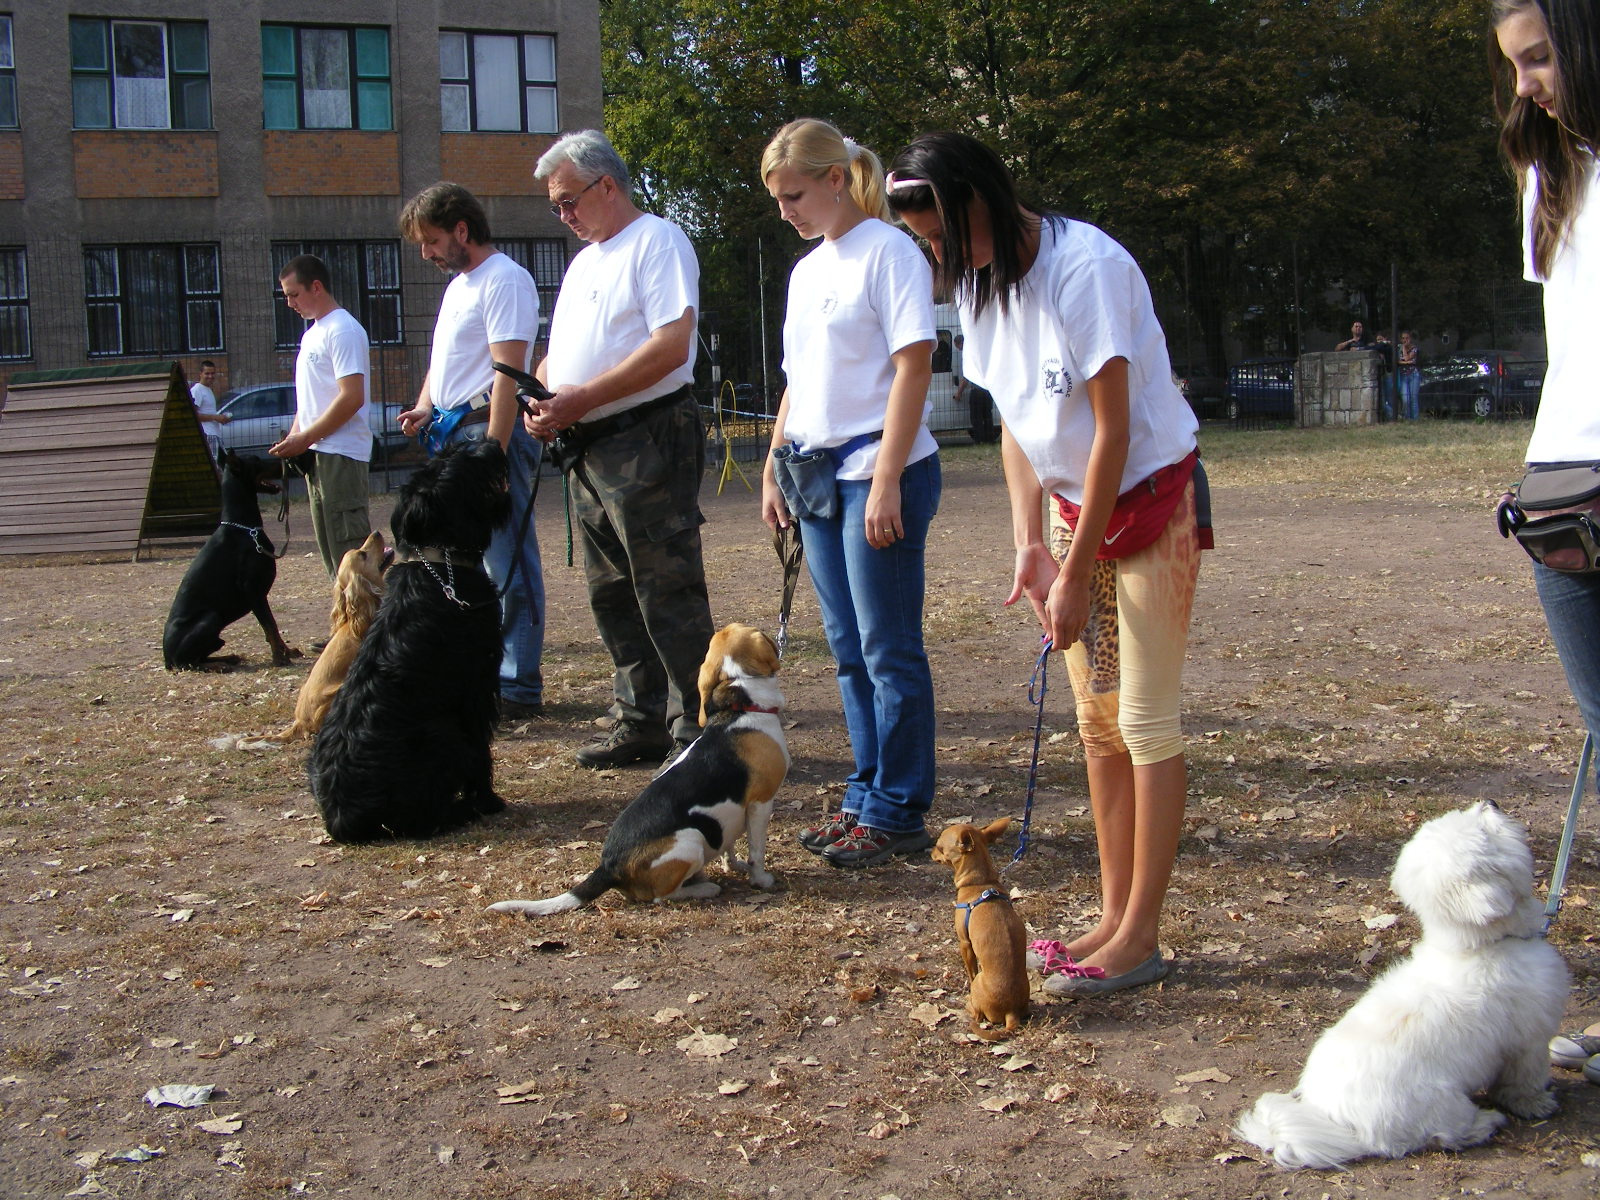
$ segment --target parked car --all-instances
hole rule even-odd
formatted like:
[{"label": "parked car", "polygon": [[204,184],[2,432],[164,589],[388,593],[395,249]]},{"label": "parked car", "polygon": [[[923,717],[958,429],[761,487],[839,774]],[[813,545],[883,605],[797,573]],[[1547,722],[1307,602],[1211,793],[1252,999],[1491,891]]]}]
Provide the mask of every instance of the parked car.
[{"label": "parked car", "polygon": [[1531,361],[1517,351],[1484,350],[1464,352],[1430,360],[1424,357],[1420,367],[1419,408],[1443,416],[1461,415],[1486,418],[1536,415],[1547,365],[1541,361]]},{"label": "parked car", "polygon": [[[236,453],[263,455],[287,434],[293,423],[296,409],[295,386],[291,383],[276,383],[228,390],[218,401],[218,411],[229,416],[230,422],[216,426],[222,447]],[[410,441],[400,430],[397,418],[405,405],[392,403],[368,406],[368,424],[373,436],[372,455],[374,462],[382,457],[385,448],[392,450]]]},{"label": "parked car", "polygon": [[1271,359],[1261,358],[1238,363],[1228,371],[1225,414],[1230,421],[1251,420],[1292,420],[1295,412],[1294,389],[1295,361],[1284,358]]},{"label": "parked car", "polygon": [[1226,413],[1227,382],[1224,376],[1200,364],[1173,363],[1173,379],[1197,416],[1201,418],[1222,416]]}]

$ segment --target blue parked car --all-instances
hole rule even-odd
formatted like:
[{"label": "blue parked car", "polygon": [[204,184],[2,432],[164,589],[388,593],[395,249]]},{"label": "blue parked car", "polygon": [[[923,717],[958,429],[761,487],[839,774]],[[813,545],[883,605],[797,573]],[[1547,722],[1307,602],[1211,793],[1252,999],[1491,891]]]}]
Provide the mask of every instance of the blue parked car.
[{"label": "blue parked car", "polygon": [[1262,359],[1242,361],[1229,369],[1227,382],[1226,415],[1230,421],[1251,420],[1292,420],[1295,413],[1294,388],[1295,360],[1286,358]]}]

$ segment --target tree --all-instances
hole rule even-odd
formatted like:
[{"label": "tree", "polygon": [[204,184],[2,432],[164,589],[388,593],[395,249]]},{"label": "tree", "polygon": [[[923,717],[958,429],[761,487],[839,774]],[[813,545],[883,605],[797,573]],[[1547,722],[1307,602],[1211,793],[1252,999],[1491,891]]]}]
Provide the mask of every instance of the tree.
[{"label": "tree", "polygon": [[[769,320],[778,321],[785,267],[802,248],[755,177],[762,148],[777,126],[799,115],[822,116],[889,156],[921,129],[947,127],[978,132],[1009,161],[1032,199],[1099,224],[1124,242],[1145,267],[1169,314],[1197,332],[1205,360],[1221,365],[1231,339],[1243,335],[1292,345],[1300,320],[1293,283],[1297,268],[1307,324],[1341,320],[1348,307],[1322,299],[1347,292],[1374,311],[1395,262],[1404,284],[1402,317],[1426,329],[1480,322],[1482,304],[1460,280],[1502,277],[1516,261],[1510,187],[1497,162],[1476,0],[1060,0],[1053,4],[1007,0],[761,0],[737,7],[715,0],[606,0],[602,7],[608,128],[622,153],[638,166],[646,202],[681,221],[702,250],[707,307],[748,316],[767,287]],[[768,274],[757,277],[758,243]]]}]

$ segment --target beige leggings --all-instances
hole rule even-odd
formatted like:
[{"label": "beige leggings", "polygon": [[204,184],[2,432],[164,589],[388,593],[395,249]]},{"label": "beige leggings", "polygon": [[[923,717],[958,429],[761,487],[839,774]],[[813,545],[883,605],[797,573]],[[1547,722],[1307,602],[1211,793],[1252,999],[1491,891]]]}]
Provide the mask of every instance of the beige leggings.
[{"label": "beige leggings", "polygon": [[[1143,551],[1118,559],[1097,561],[1091,584],[1090,614],[1081,638],[1064,653],[1075,697],[1080,735],[1087,756],[1108,757],[1128,752],[1134,765],[1150,765],[1181,754],[1180,685],[1200,561],[1192,481],[1161,536]],[[1050,550],[1058,562],[1065,557],[1073,535],[1052,505]]]}]

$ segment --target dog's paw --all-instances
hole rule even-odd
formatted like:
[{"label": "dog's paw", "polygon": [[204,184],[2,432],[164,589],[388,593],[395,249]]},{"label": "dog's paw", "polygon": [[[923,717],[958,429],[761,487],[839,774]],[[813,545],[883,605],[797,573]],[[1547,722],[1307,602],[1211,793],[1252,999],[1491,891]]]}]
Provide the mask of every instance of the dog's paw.
[{"label": "dog's paw", "polygon": [[749,879],[752,885],[761,890],[773,890],[777,884],[776,877],[770,872],[760,868],[749,870]]},{"label": "dog's paw", "polygon": [[1526,1120],[1543,1119],[1553,1115],[1559,1110],[1559,1103],[1553,1091],[1547,1088],[1534,1091],[1504,1089],[1493,1092],[1491,1097],[1497,1106],[1517,1117]]}]

